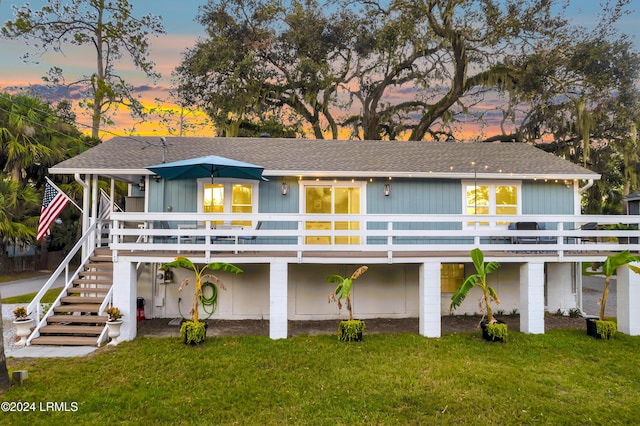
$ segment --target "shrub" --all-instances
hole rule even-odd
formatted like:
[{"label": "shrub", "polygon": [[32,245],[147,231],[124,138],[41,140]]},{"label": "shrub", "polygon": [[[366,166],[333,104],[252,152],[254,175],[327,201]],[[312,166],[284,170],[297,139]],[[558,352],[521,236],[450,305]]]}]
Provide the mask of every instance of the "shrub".
[{"label": "shrub", "polygon": [[196,322],[192,321],[184,321],[180,329],[180,336],[184,343],[192,345],[200,344],[204,342],[206,337],[206,324],[200,321]]},{"label": "shrub", "polygon": [[365,328],[365,322],[361,320],[348,320],[344,321],[340,321],[338,331],[339,340],[344,341],[358,341],[362,340],[362,335]]}]

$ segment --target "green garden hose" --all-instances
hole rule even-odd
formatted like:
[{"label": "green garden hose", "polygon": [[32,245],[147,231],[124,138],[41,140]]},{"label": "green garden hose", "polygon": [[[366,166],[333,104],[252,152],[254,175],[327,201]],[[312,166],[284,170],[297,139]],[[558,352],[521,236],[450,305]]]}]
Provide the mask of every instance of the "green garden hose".
[{"label": "green garden hose", "polygon": [[[217,307],[217,287],[212,283],[207,281],[207,282],[202,283],[202,293],[200,297],[200,302],[203,307],[203,311],[208,314],[206,319],[210,318],[215,311]],[[211,288],[211,297],[205,297],[205,288]],[[211,307],[210,310],[207,308]]]},{"label": "green garden hose", "polygon": [[[208,315],[205,320],[210,318],[215,311],[217,307],[217,287],[211,282],[207,281],[207,282],[202,283],[201,288],[202,293],[199,299],[204,311]],[[178,309],[180,314],[183,319],[186,319],[182,313],[180,307],[181,302],[182,298],[178,298]],[[205,288],[211,288],[211,297],[205,297]]]}]

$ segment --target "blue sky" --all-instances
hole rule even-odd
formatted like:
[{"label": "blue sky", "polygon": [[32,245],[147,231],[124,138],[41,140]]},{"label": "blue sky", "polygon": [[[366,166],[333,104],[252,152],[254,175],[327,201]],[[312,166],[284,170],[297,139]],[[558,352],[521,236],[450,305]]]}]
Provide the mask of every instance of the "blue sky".
[{"label": "blue sky", "polygon": [[[204,35],[204,29],[194,21],[199,5],[205,4],[206,0],[130,0],[134,7],[134,15],[138,16],[149,13],[161,16],[167,34],[151,40],[151,58],[157,63],[157,70],[162,73],[163,79],[157,82],[155,97],[165,95],[169,85],[171,71],[180,63],[182,51],[193,45],[198,36]],[[66,49],[64,57],[52,53],[42,56],[39,64],[24,64],[20,58],[26,48],[24,42],[0,39],[0,89],[16,85],[23,86],[43,83],[41,78],[52,65],[62,66],[67,75],[77,75],[90,74],[94,68],[94,52],[88,49],[80,50],[74,47]],[[597,22],[601,0],[571,0],[568,14],[573,24],[591,27]],[[618,26],[619,31],[632,35],[634,42],[640,51],[640,0],[633,0],[631,9],[637,10],[622,20]],[[152,84],[141,73],[135,70],[126,58],[118,66],[119,73],[128,81],[134,84]],[[0,24],[13,18],[11,4],[22,5],[28,1],[34,8],[39,8],[47,2],[40,0],[32,0],[16,1],[0,0]]]}]

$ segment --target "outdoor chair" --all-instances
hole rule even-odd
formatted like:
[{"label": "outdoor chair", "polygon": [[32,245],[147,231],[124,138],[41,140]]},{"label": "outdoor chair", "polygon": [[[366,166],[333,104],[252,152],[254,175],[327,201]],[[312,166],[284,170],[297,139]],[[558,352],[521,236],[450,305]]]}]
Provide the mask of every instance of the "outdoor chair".
[{"label": "outdoor chair", "polygon": [[[239,236],[238,239],[239,243],[244,244],[251,243],[255,243],[257,237],[256,235],[252,235],[250,236]],[[262,226],[262,222],[258,221],[256,225],[255,230],[259,230]]]},{"label": "outdoor chair", "polygon": [[[161,235],[159,236],[155,236],[154,238],[154,242],[166,244],[176,243],[178,240],[176,236],[166,235]],[[156,222],[157,226],[157,228],[161,229],[166,230],[172,229],[169,224],[168,221],[158,221],[160,222]]]},{"label": "outdoor chair", "polygon": [[[523,231],[530,231],[534,230],[536,231],[540,229],[537,222],[516,222],[516,230]],[[538,244],[539,240],[537,236],[516,236],[515,240],[516,244]]]}]

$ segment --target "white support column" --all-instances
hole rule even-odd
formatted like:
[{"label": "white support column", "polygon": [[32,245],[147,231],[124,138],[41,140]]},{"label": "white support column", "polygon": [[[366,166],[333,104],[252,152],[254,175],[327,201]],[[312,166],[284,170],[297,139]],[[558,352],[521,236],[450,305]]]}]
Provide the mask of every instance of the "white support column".
[{"label": "white support column", "polygon": [[287,308],[288,302],[288,263],[281,261],[275,261],[270,263],[270,305],[269,326],[270,328],[269,335],[271,339],[276,339],[287,338],[288,334],[288,312]]},{"label": "white support column", "polygon": [[[619,331],[632,336],[636,336],[640,335],[640,275],[635,273],[626,267],[617,269],[617,326]],[[637,262],[634,266],[640,266]]]},{"label": "white support column", "polygon": [[136,337],[137,329],[136,315],[137,277],[135,263],[120,261],[113,263],[113,306],[119,308],[123,315],[123,323],[121,329],[120,341],[132,340]]},{"label": "white support column", "polygon": [[544,334],[544,263],[541,262],[537,263],[530,262],[523,264],[520,268],[520,331],[529,334]]},{"label": "white support column", "polygon": [[419,334],[426,337],[433,337],[437,338],[441,337],[441,262],[428,262],[420,265],[419,274]]}]

